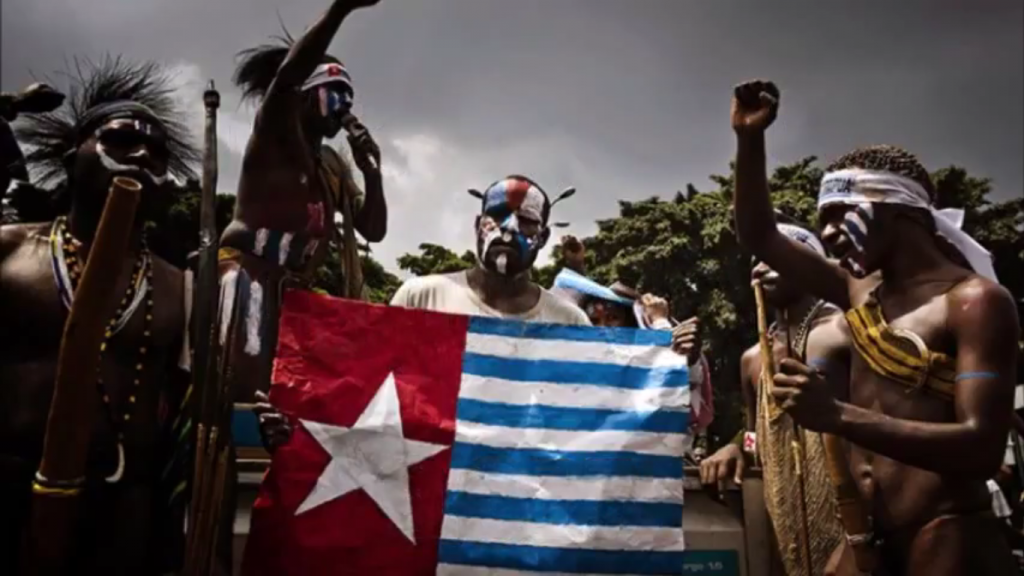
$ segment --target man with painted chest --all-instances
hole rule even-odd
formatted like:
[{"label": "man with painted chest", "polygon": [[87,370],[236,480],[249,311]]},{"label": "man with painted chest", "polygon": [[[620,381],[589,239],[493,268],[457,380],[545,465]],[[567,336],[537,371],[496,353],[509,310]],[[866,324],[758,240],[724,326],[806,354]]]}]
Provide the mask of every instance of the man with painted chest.
[{"label": "man with painted chest", "polygon": [[[960,229],[957,217],[933,207],[934,189],[927,172],[912,154],[891,146],[864,147],[840,158],[825,170],[818,202],[823,241],[838,265],[777,232],[766,177],[765,131],[776,117],[780,94],[771,82],[756,81],[738,85],[733,96],[732,125],[737,137],[735,212],[740,242],[761,260],[814,295],[845,309],[855,353],[851,355],[849,402],[839,401],[820,372],[796,360],[784,360],[772,395],[801,427],[845,438],[851,445],[849,464],[874,522],[873,540],[880,555],[880,570],[890,575],[999,575],[1016,573],[1009,550],[992,511],[986,482],[1000,467],[1012,416],[1019,328],[1014,300],[996,280],[990,255]],[[857,573],[848,553],[837,573]]]}]

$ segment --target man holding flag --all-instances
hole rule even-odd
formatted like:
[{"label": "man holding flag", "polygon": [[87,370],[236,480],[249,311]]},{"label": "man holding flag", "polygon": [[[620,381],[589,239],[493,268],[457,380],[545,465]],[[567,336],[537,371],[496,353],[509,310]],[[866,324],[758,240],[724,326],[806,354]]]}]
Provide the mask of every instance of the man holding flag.
[{"label": "man holding flag", "polygon": [[493,574],[523,571],[675,574],[682,570],[682,455],[688,444],[689,396],[686,358],[671,351],[671,332],[589,328],[585,314],[530,281],[528,270],[549,236],[547,223],[552,203],[540,187],[525,177],[511,176],[478,193],[483,209],[477,220],[479,266],[464,273],[411,279],[399,291],[388,309],[293,292],[286,295],[272,390],[274,406],[261,405],[261,426],[275,459],[256,503],[244,574]]}]

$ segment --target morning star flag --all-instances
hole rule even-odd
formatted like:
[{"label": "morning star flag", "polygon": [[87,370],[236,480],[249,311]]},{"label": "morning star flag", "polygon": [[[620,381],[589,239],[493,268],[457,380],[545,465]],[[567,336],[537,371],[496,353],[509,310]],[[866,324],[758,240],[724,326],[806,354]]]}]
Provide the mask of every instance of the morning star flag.
[{"label": "morning star flag", "polygon": [[669,351],[670,332],[545,325],[376,306],[291,290],[285,295],[270,399],[296,424],[290,442],[277,450],[255,506],[242,573],[248,575],[496,575],[542,573],[682,574],[683,454],[688,445],[689,395],[685,359]]}]

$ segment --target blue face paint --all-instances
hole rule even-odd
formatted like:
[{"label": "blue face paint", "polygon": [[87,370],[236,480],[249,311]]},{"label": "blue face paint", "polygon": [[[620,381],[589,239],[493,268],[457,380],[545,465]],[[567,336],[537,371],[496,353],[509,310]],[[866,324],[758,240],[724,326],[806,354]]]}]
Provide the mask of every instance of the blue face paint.
[{"label": "blue face paint", "polygon": [[344,90],[340,90],[336,87],[326,84],[319,87],[320,114],[326,118],[338,115],[342,115],[346,113],[351,109],[353,100],[351,92]]},{"label": "blue face paint", "polygon": [[[545,201],[544,194],[531,183],[522,179],[511,177],[493,184],[484,194],[482,215],[479,232],[481,241],[478,256],[484,265],[502,274],[515,275],[530,267],[541,247],[542,229],[542,212]],[[523,220],[536,223],[537,231],[526,235],[523,230]],[[507,251],[491,251],[492,247],[499,245],[510,248],[517,252],[517,257],[510,257]]]},{"label": "blue face paint", "polygon": [[851,243],[852,247],[844,259],[855,276],[862,277],[866,274],[867,262],[866,264],[868,233],[874,216],[872,205],[866,203],[856,205],[844,215],[844,219],[840,227]]}]

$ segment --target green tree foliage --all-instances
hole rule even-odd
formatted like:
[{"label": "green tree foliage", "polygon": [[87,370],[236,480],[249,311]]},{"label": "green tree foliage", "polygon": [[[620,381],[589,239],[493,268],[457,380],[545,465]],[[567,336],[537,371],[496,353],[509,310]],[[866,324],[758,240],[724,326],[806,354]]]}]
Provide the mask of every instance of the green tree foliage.
[{"label": "green tree foliage", "polygon": [[417,276],[421,276],[433,274],[443,274],[467,269],[475,265],[476,259],[474,251],[467,250],[460,256],[447,248],[431,243],[421,243],[419,247],[420,254],[405,254],[398,259],[398,264],[401,269]]}]

